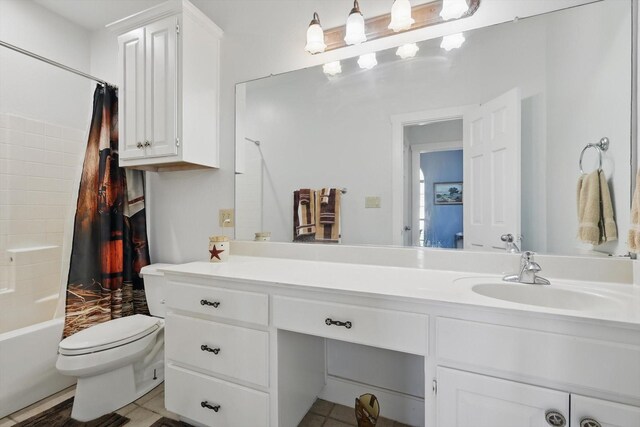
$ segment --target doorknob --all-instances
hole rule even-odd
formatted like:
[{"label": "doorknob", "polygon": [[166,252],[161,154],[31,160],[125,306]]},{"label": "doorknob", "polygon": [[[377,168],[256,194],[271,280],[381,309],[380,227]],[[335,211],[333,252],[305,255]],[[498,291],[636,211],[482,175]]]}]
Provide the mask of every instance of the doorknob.
[{"label": "doorknob", "polygon": [[404,226],[404,231],[410,231],[411,229],[411,227],[409,226]]},{"label": "doorknob", "polygon": [[566,420],[565,418],[560,412],[552,410],[545,413],[545,418],[548,424],[548,425],[556,427],[562,427],[566,426]]},{"label": "doorknob", "polygon": [[601,424],[597,421],[595,419],[589,418],[583,418],[580,422],[580,426],[578,427],[601,427]]},{"label": "doorknob", "polygon": [[151,146],[151,142],[147,140],[145,140],[144,145],[146,147],[147,147]]},{"label": "doorknob", "polygon": [[136,146],[138,149],[142,149],[143,148],[143,144],[140,142],[139,141],[136,145]]}]

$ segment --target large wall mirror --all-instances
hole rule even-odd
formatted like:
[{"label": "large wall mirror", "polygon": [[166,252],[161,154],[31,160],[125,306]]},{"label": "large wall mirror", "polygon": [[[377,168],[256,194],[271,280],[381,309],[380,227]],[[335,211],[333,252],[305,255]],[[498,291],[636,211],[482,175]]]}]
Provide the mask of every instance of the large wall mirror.
[{"label": "large wall mirror", "polygon": [[[354,58],[341,61],[341,72],[331,76],[318,66],[237,85],[236,142],[240,154],[236,168],[236,239],[252,240],[257,232],[269,231],[273,241],[293,242],[300,198],[294,202],[294,190],[333,188],[346,191],[340,198],[340,242],[344,244],[399,245],[486,250],[506,250],[501,236],[511,233],[519,249],[558,254],[626,255],[626,238],[630,221],[630,197],[635,161],[632,157],[632,0],[607,0],[466,32],[464,44],[448,51],[441,47],[442,38],[419,42],[416,56],[401,60],[394,49],[377,53],[377,66],[363,70]],[[584,148],[591,144],[582,157],[582,169],[587,175],[601,167],[608,186],[618,239],[595,243],[579,237],[579,229],[588,219],[578,220],[577,188],[581,173],[579,160]],[[608,138],[608,148],[596,148],[602,138]]]}]

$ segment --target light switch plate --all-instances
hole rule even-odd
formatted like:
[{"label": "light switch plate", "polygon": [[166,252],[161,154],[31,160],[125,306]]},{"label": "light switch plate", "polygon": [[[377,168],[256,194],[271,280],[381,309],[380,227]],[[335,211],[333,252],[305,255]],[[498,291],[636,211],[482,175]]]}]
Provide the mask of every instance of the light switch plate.
[{"label": "light switch plate", "polygon": [[365,208],[380,208],[381,206],[381,198],[377,196],[368,196],[366,197],[365,198]]},{"label": "light switch plate", "polygon": [[222,227],[234,227],[234,209],[220,209],[219,212],[219,226]]}]

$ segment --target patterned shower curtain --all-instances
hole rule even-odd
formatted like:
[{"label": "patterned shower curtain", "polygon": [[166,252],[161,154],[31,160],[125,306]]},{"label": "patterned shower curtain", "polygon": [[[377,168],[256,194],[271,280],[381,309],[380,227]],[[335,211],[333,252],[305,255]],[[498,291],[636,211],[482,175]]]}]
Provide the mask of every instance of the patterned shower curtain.
[{"label": "patterned shower curtain", "polygon": [[64,337],[96,324],[112,319],[135,314],[148,314],[143,282],[139,274],[141,267],[150,264],[146,230],[144,187],[144,174],[140,171],[126,170],[118,167],[118,106],[116,89],[98,85],[94,93],[93,114],[83,167],[76,210],[73,241],[67,286]]}]

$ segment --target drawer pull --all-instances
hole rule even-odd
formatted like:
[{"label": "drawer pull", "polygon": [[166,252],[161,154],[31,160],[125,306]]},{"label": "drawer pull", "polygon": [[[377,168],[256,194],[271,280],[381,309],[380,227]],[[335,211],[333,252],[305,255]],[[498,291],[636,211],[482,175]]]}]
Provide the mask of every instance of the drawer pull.
[{"label": "drawer pull", "polygon": [[216,355],[220,352],[220,348],[211,348],[206,345],[201,345],[200,349],[203,351],[210,352],[214,353]]},{"label": "drawer pull", "polygon": [[566,426],[566,419],[560,412],[553,410],[546,412],[545,416],[546,422],[547,420],[548,425],[555,427],[562,427]]},{"label": "drawer pull", "polygon": [[201,305],[206,306],[213,306],[214,308],[218,308],[220,304],[221,303],[217,301],[211,302],[207,300],[203,299],[200,302]]},{"label": "drawer pull", "polygon": [[347,329],[350,329],[352,326],[352,322],[350,321],[343,322],[341,321],[335,321],[330,318],[328,318],[325,320],[325,324],[329,326],[333,325],[338,326],[343,326]]},{"label": "drawer pull", "polygon": [[212,410],[217,413],[220,409],[220,405],[212,405],[207,402],[208,401],[204,401],[202,402],[201,403],[201,407],[204,408]]},{"label": "drawer pull", "polygon": [[601,424],[597,421],[595,419],[589,418],[583,418],[580,422],[580,427],[601,427]]}]

